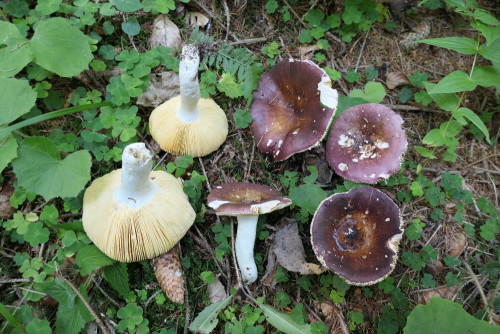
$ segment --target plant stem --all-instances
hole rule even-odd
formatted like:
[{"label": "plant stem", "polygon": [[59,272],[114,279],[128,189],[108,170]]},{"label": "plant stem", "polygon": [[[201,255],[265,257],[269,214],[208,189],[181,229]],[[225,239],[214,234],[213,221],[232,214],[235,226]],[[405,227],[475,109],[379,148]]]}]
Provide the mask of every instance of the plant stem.
[{"label": "plant stem", "polygon": [[0,130],[0,138],[3,138],[8,135],[12,132],[19,129],[39,122],[44,121],[58,117],[87,110],[93,109],[105,106],[111,106],[111,102],[102,102],[98,103],[86,104],[68,108],[58,110],[37,116],[20,122]]},{"label": "plant stem", "polygon": [[243,281],[250,283],[252,283],[257,280],[258,273],[254,258],[253,252],[256,234],[258,215],[251,215],[247,216],[237,216],[238,221],[237,234],[235,244],[235,251],[238,264],[241,271]]}]

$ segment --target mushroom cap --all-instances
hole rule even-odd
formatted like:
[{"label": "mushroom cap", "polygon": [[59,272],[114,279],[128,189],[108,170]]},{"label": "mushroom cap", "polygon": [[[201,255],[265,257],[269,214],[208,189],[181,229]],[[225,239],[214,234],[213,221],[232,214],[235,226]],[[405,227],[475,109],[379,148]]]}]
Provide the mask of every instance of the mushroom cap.
[{"label": "mushroom cap", "polygon": [[374,284],[386,278],[394,269],[397,258],[398,245],[402,235],[402,219],[397,205],[386,195],[382,192],[369,186],[361,186],[346,193],[334,194],[323,201],[318,208],[311,223],[311,237],[313,249],[318,259],[324,266],[329,268],[353,285],[367,285]]},{"label": "mushroom cap", "polygon": [[266,186],[262,185],[243,182],[235,182],[218,186],[212,190],[208,196],[207,201],[208,206],[214,209],[217,215],[230,216],[257,215],[268,213],[289,206],[292,202],[289,198],[282,196],[281,193]]},{"label": "mushroom cap", "polygon": [[208,155],[219,148],[226,139],[228,132],[228,124],[226,116],[223,110],[211,99],[201,98],[198,103],[198,109],[201,111],[199,116],[194,122],[187,123],[179,119],[176,114],[181,104],[181,97],[177,96],[165,102],[154,109],[150,116],[149,125],[151,134],[163,150],[178,155],[191,155],[195,157]]},{"label": "mushroom cap", "polygon": [[84,193],[82,222],[85,230],[89,237],[100,250],[113,259],[123,262],[133,262],[152,258],[168,251],[181,239],[194,222],[195,214],[184,191],[181,181],[166,172],[158,171],[151,172],[149,179],[160,188],[149,202],[137,209],[118,203],[115,199],[115,191],[120,186],[122,170],[118,169],[93,181]]},{"label": "mushroom cap", "polygon": [[379,104],[369,103],[348,108],[337,118],[330,131],[326,146],[326,155],[329,165],[334,169],[336,173],[344,178],[352,181],[372,184],[381,179],[386,179],[400,169],[403,155],[406,150],[408,142],[405,132],[401,126],[403,119],[391,109]]},{"label": "mushroom cap", "polygon": [[251,128],[256,142],[260,151],[264,153],[272,153],[275,161],[282,161],[296,153],[304,151],[318,145],[325,136],[334,116],[337,105],[338,96],[336,90],[331,88],[331,81],[326,72],[309,60],[303,61],[284,60],[275,65],[270,71],[262,76],[259,82],[257,90],[253,93],[254,98],[250,107],[250,112],[253,121]]}]

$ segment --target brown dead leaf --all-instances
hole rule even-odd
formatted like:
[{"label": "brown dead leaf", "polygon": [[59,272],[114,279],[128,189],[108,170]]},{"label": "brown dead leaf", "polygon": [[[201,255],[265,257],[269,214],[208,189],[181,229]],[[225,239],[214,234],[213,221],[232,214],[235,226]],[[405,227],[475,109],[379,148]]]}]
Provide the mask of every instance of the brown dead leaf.
[{"label": "brown dead leaf", "polygon": [[305,60],[306,60],[312,57],[315,51],[319,49],[318,48],[316,44],[310,45],[307,44],[299,46],[299,49],[300,59]]},{"label": "brown dead leaf", "polygon": [[303,245],[299,235],[298,225],[296,220],[287,218],[283,218],[280,222],[275,232],[266,239],[270,245],[268,256],[268,261],[263,280],[272,273],[275,269],[277,262],[288,271],[297,272],[303,275],[320,274],[327,270],[316,264],[306,262],[305,253]]},{"label": "brown dead leaf", "polygon": [[423,304],[427,304],[433,296],[434,297],[439,297],[451,300],[457,290],[457,286],[448,287],[444,286],[444,287],[437,288],[423,291],[419,292],[419,303]]},{"label": "brown dead leaf", "polygon": [[152,27],[151,36],[149,42],[150,48],[154,48],[160,45],[171,48],[175,50],[180,48],[182,43],[180,32],[177,26],[165,15],[159,15],[154,21]]},{"label": "brown dead leaf", "polygon": [[216,278],[214,282],[208,285],[209,297],[211,303],[216,303],[225,300],[228,296],[224,288],[224,287],[218,278]]},{"label": "brown dead leaf", "polygon": [[210,19],[206,16],[203,14],[199,12],[189,12],[186,17],[186,23],[189,25],[204,27],[209,23]]},{"label": "brown dead leaf", "polygon": [[179,77],[177,73],[171,71],[167,71],[159,74],[150,74],[150,83],[148,87],[144,93],[137,98],[137,104],[149,107],[156,107],[167,100],[180,94],[180,88]]},{"label": "brown dead leaf", "polygon": [[[317,182],[320,184],[329,184],[333,175],[333,170],[329,166],[326,160],[317,155],[313,154],[306,154],[303,161],[302,168],[304,173],[309,174],[307,167],[312,166],[316,167],[318,174]],[[324,157],[324,154],[321,155]]]},{"label": "brown dead leaf", "polygon": [[467,244],[466,236],[462,233],[458,231],[453,231],[448,237],[446,241],[446,245],[447,251],[450,256],[457,257],[462,253],[465,248],[466,248]]},{"label": "brown dead leaf", "polygon": [[10,198],[13,193],[14,193],[14,189],[10,183],[5,185],[1,188],[0,195],[0,219],[10,219],[13,212],[14,212],[14,208],[11,206],[10,202]]},{"label": "brown dead leaf", "polygon": [[389,72],[391,73],[387,73],[386,82],[386,84],[389,89],[393,89],[399,86],[410,84],[410,82],[405,74],[401,72]]}]

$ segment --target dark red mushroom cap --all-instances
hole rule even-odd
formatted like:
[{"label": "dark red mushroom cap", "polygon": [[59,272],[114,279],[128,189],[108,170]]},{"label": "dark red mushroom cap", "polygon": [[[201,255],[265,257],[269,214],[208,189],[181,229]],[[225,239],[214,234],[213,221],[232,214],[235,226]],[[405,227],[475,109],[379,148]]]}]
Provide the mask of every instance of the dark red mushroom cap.
[{"label": "dark red mushroom cap", "polygon": [[229,183],[217,187],[212,190],[207,199],[207,205],[214,209],[217,215],[231,216],[248,215],[258,215],[267,213],[289,206],[292,202],[289,198],[282,196],[281,193],[266,186],[256,184],[239,182]]},{"label": "dark red mushroom cap", "polygon": [[372,184],[381,179],[386,179],[400,169],[402,156],[406,149],[408,144],[406,135],[401,126],[403,119],[392,110],[382,105],[370,103],[355,106],[347,109],[337,118],[330,131],[326,147],[326,155],[329,165],[334,169],[336,173],[344,178],[352,181]]},{"label": "dark red mushroom cap", "polygon": [[389,197],[382,192],[370,186],[362,186],[345,193],[335,194],[324,200],[317,209],[311,224],[311,238],[314,252],[321,263],[345,279],[349,284],[358,285],[368,285],[376,283],[382,280],[390,274],[394,268],[397,258],[398,244],[403,232],[401,227],[402,221],[398,207]]},{"label": "dark red mushroom cap", "polygon": [[310,61],[302,61],[284,60],[275,65],[270,71],[261,77],[250,108],[250,113],[253,120],[251,128],[259,150],[264,153],[272,153],[275,161],[282,161],[294,154],[314,147],[324,138],[333,118],[337,105],[338,96],[336,90],[331,88],[331,81],[326,72]]}]

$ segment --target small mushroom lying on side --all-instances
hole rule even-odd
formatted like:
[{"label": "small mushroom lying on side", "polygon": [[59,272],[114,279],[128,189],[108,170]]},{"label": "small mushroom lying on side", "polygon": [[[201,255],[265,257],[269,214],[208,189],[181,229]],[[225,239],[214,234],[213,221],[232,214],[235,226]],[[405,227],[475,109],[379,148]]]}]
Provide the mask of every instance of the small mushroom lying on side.
[{"label": "small mushroom lying on side", "polygon": [[256,236],[257,223],[259,215],[268,213],[289,206],[293,201],[283,196],[277,191],[262,185],[239,182],[234,183],[228,183],[217,187],[212,190],[207,199],[207,205],[214,209],[216,214],[220,216],[236,216],[238,221],[237,234],[235,244],[235,251],[238,264],[244,281],[251,283],[257,279],[258,273],[254,258],[253,250]]},{"label": "small mushroom lying on side", "polygon": [[383,280],[394,270],[397,258],[398,245],[403,233],[400,211],[396,204],[384,193],[370,186],[361,186],[346,193],[334,194],[323,201],[319,206],[313,218],[311,225],[311,238],[314,252],[321,263],[332,270],[352,285],[371,285]]},{"label": "small mushroom lying on side", "polygon": [[326,146],[326,157],[330,166],[337,174],[346,179],[356,182],[373,184],[382,179],[386,179],[391,175],[399,171],[402,161],[402,156],[406,150],[408,143],[405,132],[401,126],[403,119],[391,109],[379,104],[370,103],[355,106],[347,109],[337,118],[330,131]]},{"label": "small mushroom lying on side", "polygon": [[200,90],[197,75],[200,58],[197,47],[191,44],[183,45],[179,69],[180,95],[165,102],[154,109],[150,116],[149,123],[151,134],[163,150],[176,155],[190,155],[194,157],[205,156],[218,149],[226,139],[228,132],[228,123],[224,111],[211,99],[200,98]]},{"label": "small mushroom lying on side", "polygon": [[260,151],[264,153],[271,153],[275,161],[282,161],[299,152],[307,150],[318,145],[326,135],[335,113],[338,101],[338,95],[336,90],[331,88],[331,81],[326,72],[310,61],[302,61],[284,60],[275,65],[270,71],[261,77],[250,108],[250,112],[253,121],[251,127],[254,138]]}]

